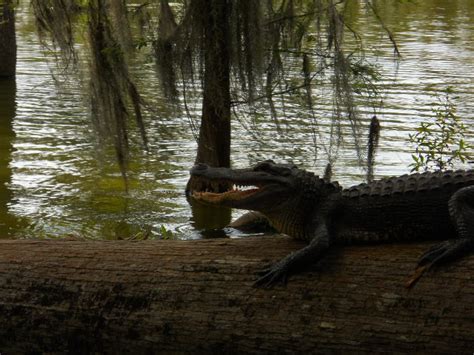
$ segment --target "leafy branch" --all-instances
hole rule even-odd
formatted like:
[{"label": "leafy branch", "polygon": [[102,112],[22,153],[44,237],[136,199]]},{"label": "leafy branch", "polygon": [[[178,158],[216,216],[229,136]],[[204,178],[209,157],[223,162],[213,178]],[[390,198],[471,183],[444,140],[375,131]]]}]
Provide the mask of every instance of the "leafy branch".
[{"label": "leafy branch", "polygon": [[456,162],[465,163],[469,158],[468,150],[472,147],[466,142],[465,137],[467,129],[461,118],[457,114],[457,110],[452,97],[452,88],[448,87],[444,92],[444,97],[438,97],[439,104],[433,107],[434,121],[428,123],[422,122],[414,134],[409,134],[409,141],[415,145],[415,152],[412,156],[413,162],[410,166],[413,171],[444,170],[453,168]]}]

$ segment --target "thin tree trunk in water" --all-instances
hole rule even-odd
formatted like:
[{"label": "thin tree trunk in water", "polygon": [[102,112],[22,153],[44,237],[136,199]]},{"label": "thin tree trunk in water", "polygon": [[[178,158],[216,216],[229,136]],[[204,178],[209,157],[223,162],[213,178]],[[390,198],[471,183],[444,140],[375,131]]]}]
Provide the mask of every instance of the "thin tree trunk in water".
[{"label": "thin tree trunk in water", "polygon": [[[204,70],[203,105],[201,122],[198,140],[198,148],[195,163],[203,163],[216,167],[230,167],[231,127],[230,94],[230,59],[229,36],[229,18],[230,6],[227,0],[208,0],[200,2],[204,8],[202,13],[209,15],[204,25]],[[206,230],[221,228],[231,222],[231,209],[224,210],[214,206],[197,205],[190,201],[194,222],[197,228]],[[228,190],[230,185],[226,183],[209,184],[190,178],[185,191],[207,191],[222,192]]]},{"label": "thin tree trunk in water", "polygon": [[0,229],[2,232],[2,237],[13,237],[18,220],[9,212],[8,204],[12,201],[12,193],[9,187],[11,181],[12,173],[10,165],[13,140],[14,139],[13,122],[16,111],[16,82],[14,77],[9,78],[0,78],[0,167]]},{"label": "thin tree trunk in water", "polygon": [[77,353],[271,353],[352,353],[396,352],[403,353],[471,353],[474,349],[474,257],[470,256],[425,275],[412,290],[405,289],[404,284],[418,257],[430,244],[383,245],[345,248],[329,252],[326,258],[307,272],[292,277],[287,286],[265,290],[252,288],[256,271],[302,246],[301,242],[279,237],[185,241],[102,242],[80,241],[0,241],[0,351],[5,354],[30,352]]},{"label": "thin tree trunk in water", "polygon": [[[204,25],[204,72],[203,95],[203,105],[200,129],[198,140],[198,149],[195,163],[205,163],[211,166],[220,167],[230,167],[230,159],[231,130],[230,117],[230,60],[229,35],[229,16],[230,6],[227,0],[210,0],[208,1],[201,1],[202,13],[207,15]],[[186,190],[222,192],[227,189],[227,185],[210,186],[190,177]],[[212,209],[209,214],[213,213]]]},{"label": "thin tree trunk in water", "polygon": [[229,78],[230,72],[229,26],[228,22],[229,12],[229,6],[227,0],[212,0],[203,2],[208,7],[203,13],[208,13],[208,19],[205,26],[205,64],[203,102],[203,107],[196,162],[203,163],[218,167],[230,167],[230,147],[231,137],[230,114],[230,87]]},{"label": "thin tree trunk in water", "polygon": [[12,0],[2,0],[0,3],[0,77],[11,77],[15,76],[16,64],[16,43],[15,32],[14,9]]}]

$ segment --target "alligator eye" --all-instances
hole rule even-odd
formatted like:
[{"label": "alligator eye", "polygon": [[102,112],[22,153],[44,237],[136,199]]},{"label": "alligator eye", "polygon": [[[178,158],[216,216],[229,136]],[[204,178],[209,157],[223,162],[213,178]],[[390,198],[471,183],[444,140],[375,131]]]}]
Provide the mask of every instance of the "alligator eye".
[{"label": "alligator eye", "polygon": [[287,166],[282,164],[277,164],[272,161],[272,160],[268,160],[259,163],[252,169],[257,172],[260,171],[270,174],[280,176],[285,176],[283,177],[289,176],[293,173],[293,169],[296,167],[292,165]]},{"label": "alligator eye", "polygon": [[256,171],[271,171],[272,169],[272,165],[276,164],[271,160],[267,160],[256,164],[256,165],[253,170]]},{"label": "alligator eye", "polygon": [[284,176],[288,176],[292,174],[292,170],[289,168],[280,168],[278,172],[280,175]]}]

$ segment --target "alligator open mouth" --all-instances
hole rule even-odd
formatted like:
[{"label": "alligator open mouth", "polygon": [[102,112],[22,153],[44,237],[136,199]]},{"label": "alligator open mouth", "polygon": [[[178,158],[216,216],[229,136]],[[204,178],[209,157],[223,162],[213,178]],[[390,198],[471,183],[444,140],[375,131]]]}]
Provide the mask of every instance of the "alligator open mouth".
[{"label": "alligator open mouth", "polygon": [[200,202],[234,208],[260,210],[258,209],[272,207],[278,201],[287,197],[289,182],[288,178],[279,174],[277,170],[278,166],[267,162],[258,164],[254,167],[245,169],[240,169],[220,168],[210,167],[204,164],[198,164],[193,167],[190,172],[193,180],[193,185],[190,192],[190,196],[194,199]]},{"label": "alligator open mouth", "polygon": [[234,184],[231,190],[219,193],[211,192],[206,192],[192,191],[192,197],[197,200],[204,202],[217,204],[221,203],[225,201],[239,201],[247,198],[256,194],[264,188],[262,186],[250,185],[240,185]]}]

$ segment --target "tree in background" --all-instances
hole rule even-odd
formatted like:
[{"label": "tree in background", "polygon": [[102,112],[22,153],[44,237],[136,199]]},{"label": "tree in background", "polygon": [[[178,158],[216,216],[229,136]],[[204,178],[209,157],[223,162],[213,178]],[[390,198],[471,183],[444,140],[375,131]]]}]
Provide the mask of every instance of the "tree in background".
[{"label": "tree in background", "polygon": [[0,77],[14,77],[16,68],[16,41],[15,32],[14,9],[13,0],[0,0]]},{"label": "tree in background", "polygon": [[10,185],[12,177],[12,170],[10,165],[11,159],[12,145],[15,135],[13,129],[13,121],[16,111],[16,84],[14,79],[8,78],[0,78],[0,151],[3,152],[0,156],[0,229],[2,232],[2,237],[13,236],[15,233],[15,229],[21,221],[17,217],[10,213],[8,204],[12,201],[12,192],[10,189]]},{"label": "tree in background", "polygon": [[[12,0],[0,0],[0,118],[1,116],[0,125],[0,147],[2,152],[11,152],[14,134],[12,126],[12,122],[15,115],[16,105],[15,95],[16,91],[15,77],[16,67],[16,44],[14,14],[14,5]],[[8,186],[11,180],[11,169],[9,165],[11,157],[9,153],[0,155],[0,228],[5,236],[13,235],[13,229],[16,224],[16,220],[14,216],[9,213],[7,204],[11,199],[11,192]]]}]

